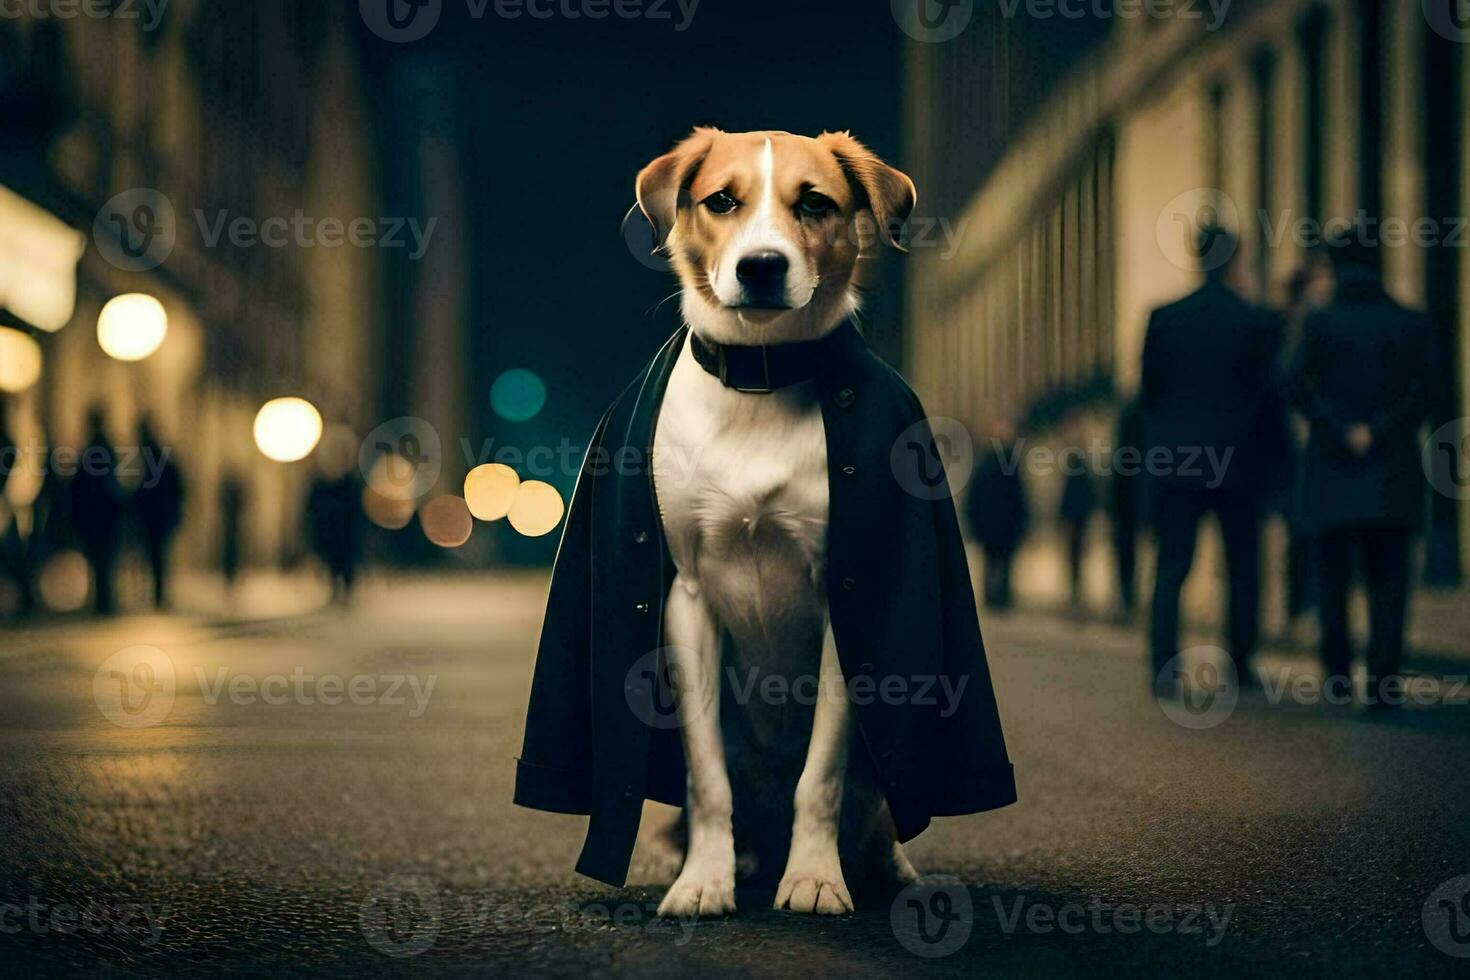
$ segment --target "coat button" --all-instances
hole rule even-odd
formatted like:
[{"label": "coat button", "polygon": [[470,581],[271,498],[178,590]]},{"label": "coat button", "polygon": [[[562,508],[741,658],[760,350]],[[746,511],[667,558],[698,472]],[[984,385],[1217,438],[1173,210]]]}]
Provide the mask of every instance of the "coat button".
[{"label": "coat button", "polygon": [[855,476],[857,471],[854,466],[844,466],[841,471],[846,476],[850,477]]},{"label": "coat button", "polygon": [[850,592],[855,590],[858,584],[855,578],[847,577],[842,580],[841,584],[843,589]]},{"label": "coat button", "polygon": [[850,408],[856,401],[856,392],[850,388],[843,388],[837,392],[834,398],[835,403],[841,408],[846,409]]},{"label": "coat button", "polygon": [[862,673],[869,674],[875,672],[875,664],[871,663],[864,663],[860,665],[860,670]]},{"label": "coat button", "polygon": [[640,613],[648,613],[651,607],[649,603],[638,603],[635,607],[636,611]]},{"label": "coat button", "polygon": [[645,531],[640,531],[635,534],[633,539],[636,544],[646,544],[650,539],[649,534]]}]

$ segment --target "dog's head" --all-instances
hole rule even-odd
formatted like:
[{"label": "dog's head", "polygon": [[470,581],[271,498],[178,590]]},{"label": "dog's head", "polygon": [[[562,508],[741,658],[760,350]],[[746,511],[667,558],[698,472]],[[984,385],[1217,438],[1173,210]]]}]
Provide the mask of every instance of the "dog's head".
[{"label": "dog's head", "polygon": [[702,127],[638,174],[637,201],[667,251],[683,285],[683,313],[694,329],[711,340],[734,344],[773,343],[815,338],[832,329],[857,308],[855,275],[859,258],[879,242],[898,247],[897,231],[914,207],[916,191],[910,178],[889,166],[848,133],[825,133],[815,139],[782,132],[728,133]]}]

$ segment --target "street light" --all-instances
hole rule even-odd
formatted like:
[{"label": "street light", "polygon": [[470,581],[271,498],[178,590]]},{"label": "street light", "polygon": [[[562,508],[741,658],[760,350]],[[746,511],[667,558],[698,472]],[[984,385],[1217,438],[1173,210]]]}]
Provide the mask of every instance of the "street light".
[{"label": "street light", "polygon": [[260,452],[273,461],[288,463],[304,459],[315,449],[323,434],[323,419],[312,403],[300,398],[286,397],[268,401],[259,411],[254,422],[254,438]]},{"label": "street light", "polygon": [[40,378],[42,366],[42,352],[35,340],[21,331],[0,326],[0,393],[18,394],[31,388]]},{"label": "street light", "polygon": [[119,361],[132,362],[144,360],[158,350],[166,336],[168,323],[165,309],[157,299],[147,294],[134,293],[116,296],[104,306],[98,319],[98,341],[105,353]]},{"label": "street light", "polygon": [[492,463],[478,466],[469,473],[465,481],[465,499],[472,515],[479,520],[493,522],[506,517],[511,508],[521,483],[520,478],[512,468],[503,464]]},{"label": "street light", "polygon": [[508,514],[509,523],[518,532],[527,537],[538,537],[548,534],[558,526],[565,512],[563,500],[555,488],[545,482],[532,480],[520,484]]}]

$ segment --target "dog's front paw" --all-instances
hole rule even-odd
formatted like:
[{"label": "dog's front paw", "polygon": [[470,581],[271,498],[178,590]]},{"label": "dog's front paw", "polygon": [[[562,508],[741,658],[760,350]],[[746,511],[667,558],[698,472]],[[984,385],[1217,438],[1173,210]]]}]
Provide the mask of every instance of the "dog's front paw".
[{"label": "dog's front paw", "polygon": [[692,861],[688,862],[657,909],[657,914],[661,917],[681,919],[720,916],[736,911],[734,892],[735,868],[733,858],[729,861]]},{"label": "dog's front paw", "polygon": [[843,875],[839,858],[834,850],[832,854],[818,858],[805,860],[791,859],[777,890],[774,908],[798,912],[831,915],[852,913],[854,906]]}]

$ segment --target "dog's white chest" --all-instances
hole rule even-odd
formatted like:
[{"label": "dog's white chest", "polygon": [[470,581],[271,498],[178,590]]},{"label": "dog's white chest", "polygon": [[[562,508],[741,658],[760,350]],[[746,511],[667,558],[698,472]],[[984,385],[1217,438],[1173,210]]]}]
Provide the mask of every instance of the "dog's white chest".
[{"label": "dog's white chest", "polygon": [[726,388],[696,364],[686,347],[672,373],[659,418],[654,445],[655,487],[667,539],[679,574],[710,590],[725,576],[756,571],[771,576],[768,585],[783,580],[817,583],[823,570],[828,512],[828,480],[825,433],[814,385],[803,385],[764,395],[743,394]]}]

